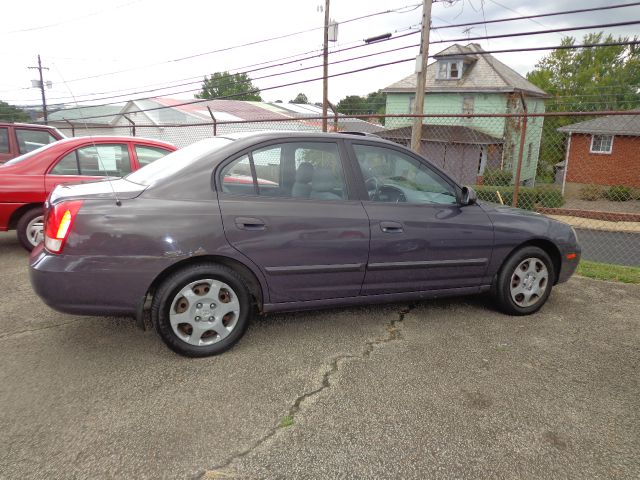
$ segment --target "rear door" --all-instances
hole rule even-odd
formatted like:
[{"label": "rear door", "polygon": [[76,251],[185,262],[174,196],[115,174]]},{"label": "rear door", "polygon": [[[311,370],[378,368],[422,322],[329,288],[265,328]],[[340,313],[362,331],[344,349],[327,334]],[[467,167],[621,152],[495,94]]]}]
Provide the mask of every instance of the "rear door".
[{"label": "rear door", "polygon": [[352,175],[344,164],[344,147],[342,142],[311,139],[304,141],[267,143],[243,153],[222,164],[217,171],[216,182],[225,233],[230,244],[260,267],[268,282],[271,303],[325,299],[358,296],[363,280],[369,245],[369,224],[364,208],[349,187]]},{"label": "rear door", "polygon": [[94,180],[106,177],[121,177],[131,172],[132,168],[131,158],[128,144],[124,142],[111,142],[107,143],[97,143],[76,147],[62,155],[52,163],[45,177],[45,189],[47,194],[57,185],[61,183],[77,183],[88,180]]},{"label": "rear door", "polygon": [[371,247],[362,295],[476,286],[484,281],[493,246],[493,227],[486,213],[477,205],[461,206],[457,201],[458,190],[450,180],[416,156],[410,155],[404,149],[371,144],[354,143],[352,153],[361,178],[362,194],[366,199],[363,203],[371,223]]}]

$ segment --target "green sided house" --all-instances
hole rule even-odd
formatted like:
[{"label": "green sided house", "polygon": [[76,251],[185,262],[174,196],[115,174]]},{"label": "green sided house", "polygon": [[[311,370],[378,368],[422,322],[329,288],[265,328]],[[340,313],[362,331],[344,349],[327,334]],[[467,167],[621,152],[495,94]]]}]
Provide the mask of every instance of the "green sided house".
[{"label": "green sided house", "polygon": [[[523,94],[529,113],[540,113],[545,111],[545,100],[549,96],[512,69],[484,51],[478,44],[471,43],[465,46],[456,44],[434,55],[435,61],[427,66],[424,108],[424,114],[494,114],[519,113],[523,111],[521,96]],[[426,117],[424,122],[421,151],[424,155],[463,184],[474,184],[487,168],[497,168],[513,172],[512,182],[515,175],[523,123],[520,117]],[[530,117],[527,123],[521,177],[522,184],[532,185],[535,181],[544,117]],[[416,75],[413,74],[383,89],[386,94],[386,114],[411,114],[415,97]],[[409,145],[411,135],[411,118],[395,118],[387,120],[387,131],[377,134],[391,140]]]}]

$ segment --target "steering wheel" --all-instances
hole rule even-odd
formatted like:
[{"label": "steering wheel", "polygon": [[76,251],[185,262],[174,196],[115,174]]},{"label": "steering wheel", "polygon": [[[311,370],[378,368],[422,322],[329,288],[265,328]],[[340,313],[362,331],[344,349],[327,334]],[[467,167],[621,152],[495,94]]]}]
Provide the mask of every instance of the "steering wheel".
[{"label": "steering wheel", "polygon": [[379,181],[378,180],[375,176],[371,176],[365,180],[365,186],[369,195],[370,200],[374,200],[377,197],[380,185]]}]

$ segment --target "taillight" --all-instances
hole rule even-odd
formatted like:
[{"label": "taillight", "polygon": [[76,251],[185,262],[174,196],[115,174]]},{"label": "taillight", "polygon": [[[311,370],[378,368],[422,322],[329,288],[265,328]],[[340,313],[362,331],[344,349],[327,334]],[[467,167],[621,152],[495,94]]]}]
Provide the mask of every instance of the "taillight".
[{"label": "taillight", "polygon": [[80,199],[73,201],[65,201],[57,204],[49,208],[46,215],[44,226],[44,234],[45,232],[44,242],[45,248],[50,252],[56,254],[61,253],[72,227],[76,215],[83,203]]}]

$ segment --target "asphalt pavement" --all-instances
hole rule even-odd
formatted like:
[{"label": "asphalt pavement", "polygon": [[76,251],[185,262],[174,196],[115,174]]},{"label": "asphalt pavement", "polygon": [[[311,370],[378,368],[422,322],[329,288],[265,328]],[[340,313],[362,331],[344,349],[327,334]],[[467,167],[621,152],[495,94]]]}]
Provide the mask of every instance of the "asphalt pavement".
[{"label": "asphalt pavement", "polygon": [[640,233],[620,232],[597,230],[591,230],[576,228],[580,243],[583,249],[582,258],[595,262],[610,263],[621,265],[633,266],[640,267]]},{"label": "asphalt pavement", "polygon": [[130,319],[70,316],[49,310],[32,292],[27,278],[27,255],[15,242],[12,234],[0,234],[1,288],[0,323],[0,478],[137,478],[325,479],[330,478],[609,478],[640,478],[640,315],[640,287],[575,278],[554,290],[547,305],[535,316],[513,318],[495,312],[485,297],[279,315],[257,319],[236,347],[219,357],[186,360],[167,349],[154,332],[137,331]]}]

